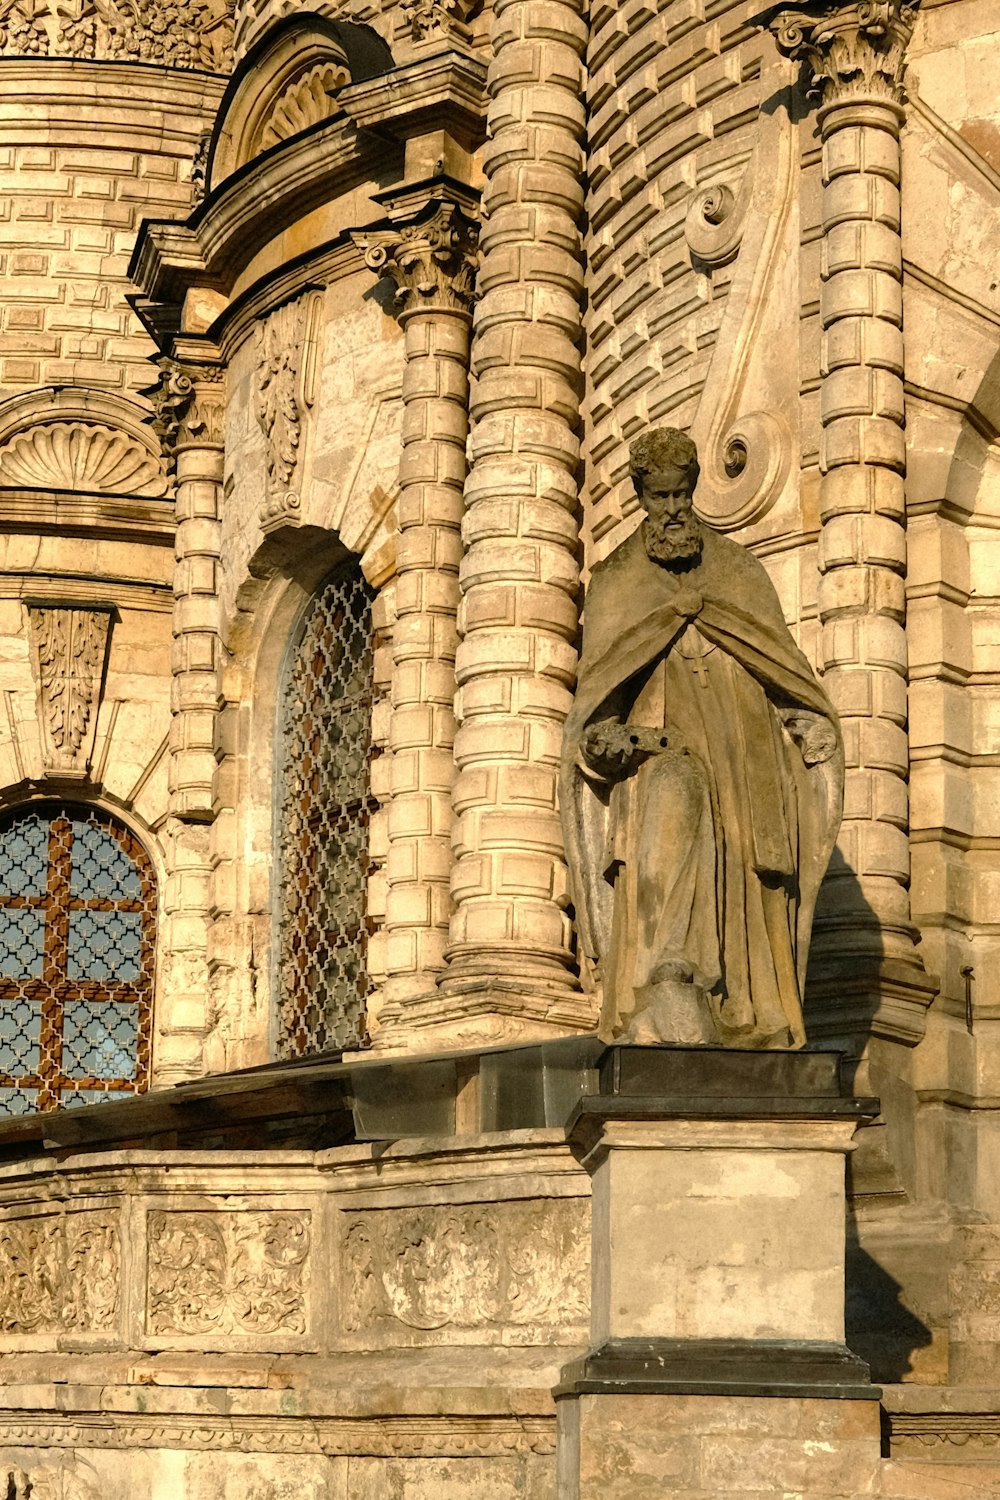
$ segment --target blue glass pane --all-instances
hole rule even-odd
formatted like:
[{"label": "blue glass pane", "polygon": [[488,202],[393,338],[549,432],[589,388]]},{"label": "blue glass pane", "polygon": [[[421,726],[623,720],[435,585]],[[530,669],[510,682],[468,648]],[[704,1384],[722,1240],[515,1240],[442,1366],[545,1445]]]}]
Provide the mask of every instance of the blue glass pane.
[{"label": "blue glass pane", "polygon": [[112,980],[122,983],[136,982],[140,975],[141,912],[113,912],[84,910],[69,912],[69,941],[67,970],[68,978],[76,980]]},{"label": "blue glass pane", "polygon": [[44,937],[44,912],[31,908],[0,908],[0,977],[11,979],[42,976]]},{"label": "blue glass pane", "polygon": [[135,1075],[137,1043],[137,1012],[134,1006],[123,1004],[68,1002],[65,1008],[63,1043],[63,1070],[68,1075],[111,1079],[130,1078]]},{"label": "blue glass pane", "polygon": [[15,1115],[25,1114],[33,1111],[36,1106],[36,1091],[31,1089],[25,1090],[14,1088],[0,1088],[0,1114]]},{"label": "blue glass pane", "polygon": [[37,1072],[38,1064],[41,1017],[40,1006],[27,1000],[19,998],[0,1001],[0,1072],[13,1076]]},{"label": "blue glass pane", "polygon": [[139,899],[141,895],[141,881],[135,865],[117,841],[103,828],[93,823],[74,818],[71,860],[70,893],[72,897],[97,898],[104,900]]},{"label": "blue glass pane", "polygon": [[20,819],[0,834],[0,896],[39,896],[45,893],[48,856],[48,819],[32,815]]}]

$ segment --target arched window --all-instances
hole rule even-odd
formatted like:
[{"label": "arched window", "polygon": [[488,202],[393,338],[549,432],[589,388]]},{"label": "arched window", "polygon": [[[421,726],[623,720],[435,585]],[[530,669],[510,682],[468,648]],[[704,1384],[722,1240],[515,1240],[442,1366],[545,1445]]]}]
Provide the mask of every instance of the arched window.
[{"label": "arched window", "polygon": [[319,589],[299,626],[287,661],[281,697],[279,795],[277,841],[279,849],[277,975],[279,1057],[286,1058],[359,1045],[365,1035],[365,1003],[370,989],[367,972],[369,824],[374,805],[370,792],[371,729],[373,660],[371,593],[355,561],[342,564]]},{"label": "arched window", "polygon": [[120,821],[94,808],[39,802],[0,818],[0,1112],[12,1114],[90,1102],[148,1087],[155,944],[156,886],[149,858],[131,831]]}]

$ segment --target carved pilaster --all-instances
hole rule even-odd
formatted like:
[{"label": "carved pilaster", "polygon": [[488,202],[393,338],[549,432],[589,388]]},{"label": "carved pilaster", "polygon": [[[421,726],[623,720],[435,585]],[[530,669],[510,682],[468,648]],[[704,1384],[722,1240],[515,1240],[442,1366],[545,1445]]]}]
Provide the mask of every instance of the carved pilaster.
[{"label": "carved pilaster", "polygon": [[353,236],[369,268],[393,282],[395,310],[405,336],[403,449],[400,463],[399,530],[391,697],[394,709],[389,734],[390,792],[383,1002],[377,1044],[391,1044],[417,1002],[435,994],[436,981],[443,968],[451,910],[452,816],[451,792],[454,775],[454,706],[461,533],[468,425],[468,361],[478,235],[476,226],[457,204],[437,199],[417,218]]},{"label": "carved pilaster", "polygon": [[810,962],[807,1019],[811,1037],[856,1037],[869,1031],[911,1043],[920,1039],[936,984],[923,968],[910,915],[906,611],[905,411],[899,132],[902,116],[904,57],[917,7],[898,0],[827,2],[774,8],[763,19],[785,56],[806,62],[823,103],[818,116],[823,146],[823,262],[820,309],[822,323],[819,566],[820,661],[826,686],[842,717],[846,752],[845,811],[839,843],[818,904]]},{"label": "carved pilaster", "polygon": [[903,98],[902,85],[904,57],[916,17],[917,5],[898,0],[859,0],[853,4],[821,2],[770,10],[766,19],[780,53],[794,61],[806,62],[812,76],[814,89],[821,93],[823,105],[859,100],[900,104]]},{"label": "carved pilaster", "polygon": [[308,433],[308,419],[315,397],[316,350],[321,304],[320,294],[314,289],[275,309],[257,328],[256,416],[266,441],[266,492],[259,519],[262,530],[267,534],[281,527],[301,525],[301,497],[296,486]]},{"label": "carved pilaster", "polygon": [[214,345],[190,346],[159,362],[160,381],[148,394],[157,413],[154,419],[166,460],[175,475],[175,549],[171,713],[168,768],[169,818],[162,831],[167,869],[164,896],[162,1004],[158,1014],[158,1068],[160,1079],[170,1082],[201,1073],[200,1044],[208,1025],[207,941],[210,924],[210,859],[207,823],[213,818],[221,631],[219,581],[227,374]]},{"label": "carved pilaster", "polygon": [[36,679],[44,772],[62,777],[83,778],[88,774],[92,758],[97,719],[100,706],[113,610],[39,604],[28,606],[31,646]]}]

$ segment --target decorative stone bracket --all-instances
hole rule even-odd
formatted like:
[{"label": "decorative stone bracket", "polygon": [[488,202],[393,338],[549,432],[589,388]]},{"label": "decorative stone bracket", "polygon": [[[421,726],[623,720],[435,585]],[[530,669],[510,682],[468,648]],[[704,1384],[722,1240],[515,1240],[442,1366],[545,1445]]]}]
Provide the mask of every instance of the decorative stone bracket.
[{"label": "decorative stone bracket", "polygon": [[83,607],[28,602],[28,613],[32,657],[36,677],[43,766],[47,774],[83,779],[88,774],[93,754],[97,718],[101,702],[114,606]]},{"label": "decorative stone bracket", "polygon": [[301,471],[307,433],[307,419],[315,398],[316,354],[322,295],[315,289],[275,309],[257,330],[256,415],[267,444],[267,491],[259,520],[265,535],[283,526],[301,525],[301,497],[296,486],[296,475]]}]

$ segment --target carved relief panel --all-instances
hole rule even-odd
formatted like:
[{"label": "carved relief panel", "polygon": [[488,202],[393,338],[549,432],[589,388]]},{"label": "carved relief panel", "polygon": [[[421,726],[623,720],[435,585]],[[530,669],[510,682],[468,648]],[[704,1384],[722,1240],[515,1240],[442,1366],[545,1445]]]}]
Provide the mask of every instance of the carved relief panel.
[{"label": "carved relief panel", "polygon": [[0,1344],[12,1336],[40,1336],[55,1333],[112,1335],[117,1331],[120,1296],[121,1258],[118,1210],[107,1209],[7,1219],[0,1222]]},{"label": "carved relief panel", "polygon": [[151,1209],[146,1214],[147,1267],[144,1319],[147,1339],[155,1346],[204,1348],[229,1347],[260,1339],[270,1348],[301,1344],[313,1331],[311,1296],[312,1213],[305,1208],[269,1210]]},{"label": "carved relief panel", "polygon": [[342,1216],[339,1322],[348,1342],[355,1347],[407,1346],[416,1344],[493,1343],[516,1344],[585,1342],[589,1331],[590,1283],[590,1204],[588,1199],[542,1199],[477,1204],[431,1205],[348,1212]]}]

